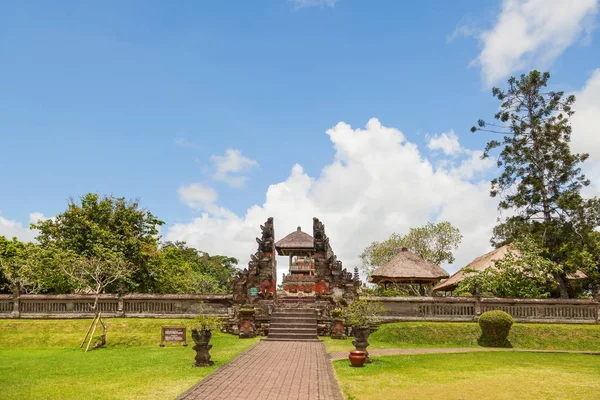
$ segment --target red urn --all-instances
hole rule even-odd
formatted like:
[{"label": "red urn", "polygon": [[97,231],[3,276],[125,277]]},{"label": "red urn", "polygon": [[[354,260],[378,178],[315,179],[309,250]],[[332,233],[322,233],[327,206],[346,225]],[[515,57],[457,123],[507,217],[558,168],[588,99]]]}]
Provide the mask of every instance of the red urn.
[{"label": "red urn", "polygon": [[364,364],[366,359],[366,355],[365,351],[361,351],[353,350],[354,351],[350,351],[349,359],[353,367],[363,367]]}]

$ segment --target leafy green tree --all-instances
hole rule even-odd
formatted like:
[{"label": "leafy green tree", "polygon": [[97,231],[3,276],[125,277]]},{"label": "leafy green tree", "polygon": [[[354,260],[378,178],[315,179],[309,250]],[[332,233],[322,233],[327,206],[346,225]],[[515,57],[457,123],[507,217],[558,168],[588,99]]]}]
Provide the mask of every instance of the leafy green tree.
[{"label": "leafy green tree", "polygon": [[156,265],[157,289],[163,293],[185,293],[208,294],[227,293],[237,270],[235,266],[239,262],[235,258],[223,256],[211,256],[207,253],[199,251],[186,245],[185,242],[166,242],[161,247],[159,254],[159,261]]},{"label": "leafy green tree", "polygon": [[503,259],[496,261],[495,266],[489,267],[482,271],[464,269],[465,276],[456,290],[457,294],[478,292],[482,295],[496,297],[537,298],[549,297],[556,287],[556,283],[553,276],[561,272],[561,268],[543,255],[543,251],[531,237],[526,237],[515,243],[515,247],[519,250],[520,254],[509,252]]},{"label": "leafy green tree", "polygon": [[72,280],[77,291],[84,293],[90,293],[96,295],[93,307],[93,311],[97,310],[98,295],[106,292],[108,288],[119,282],[123,282],[135,272],[136,267],[132,264],[124,259],[119,253],[113,252],[100,248],[93,251],[94,255],[90,257],[76,256],[70,262],[62,264],[62,272]]},{"label": "leafy green tree", "polygon": [[135,267],[135,273],[128,278],[129,289],[144,292],[155,291],[155,282],[149,268],[157,254],[159,235],[158,227],[164,224],[149,211],[142,209],[137,201],[130,201],[112,196],[101,196],[92,192],[80,197],[80,202],[70,200],[66,211],[52,219],[33,224],[32,228],[40,231],[37,239],[41,247],[47,249],[54,247],[60,250],[72,252],[86,259],[103,259],[108,251]]},{"label": "leafy green tree", "polygon": [[374,269],[388,262],[405,247],[422,258],[437,265],[441,264],[445,262],[452,263],[454,260],[453,250],[457,249],[462,239],[459,229],[453,226],[450,222],[445,221],[437,224],[429,222],[425,226],[416,228],[411,228],[408,234],[404,235],[393,233],[387,240],[380,242],[375,241],[364,250],[360,256],[362,262],[362,267],[367,276],[370,276]]},{"label": "leafy green tree", "polygon": [[[501,148],[496,161],[502,173],[491,181],[491,197],[499,197],[499,210],[510,210],[511,215],[495,228],[492,244],[500,245],[512,241],[524,233],[533,235],[549,259],[559,264],[568,265],[565,242],[572,241],[581,250],[585,243],[576,238],[584,236],[597,226],[599,212],[597,199],[582,199],[580,189],[590,183],[581,172],[579,164],[588,158],[588,154],[572,154],[569,143],[571,135],[570,118],[573,114],[574,95],[565,96],[563,91],[545,91],[551,74],[533,71],[526,75],[521,75],[520,80],[512,77],[508,80],[508,89],[504,91],[493,87],[492,94],[501,101],[500,109],[493,117],[499,122],[491,123],[481,120],[470,130],[491,132],[503,135],[503,141],[493,140],[487,144],[483,157],[488,158],[494,149]],[[554,275],[559,287],[561,297],[568,297],[565,273],[572,272],[565,268]]]},{"label": "leafy green tree", "polygon": [[75,257],[72,253],[62,251],[53,247],[45,249],[34,243],[27,243],[19,242],[16,238],[9,241],[0,236],[0,290],[4,292],[33,293],[69,293],[73,287],[72,283],[62,272],[62,265],[72,262]]},{"label": "leafy green tree", "polygon": [[21,277],[19,271],[19,267],[25,250],[26,244],[17,240],[17,237],[10,240],[3,236],[0,236],[0,293],[20,292],[22,291],[21,284]]}]

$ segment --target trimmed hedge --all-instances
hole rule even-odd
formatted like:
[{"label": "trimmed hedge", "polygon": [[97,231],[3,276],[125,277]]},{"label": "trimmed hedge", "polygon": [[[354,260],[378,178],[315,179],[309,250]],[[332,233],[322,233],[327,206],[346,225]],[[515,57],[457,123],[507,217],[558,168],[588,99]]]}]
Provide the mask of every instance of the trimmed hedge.
[{"label": "trimmed hedge", "polygon": [[480,317],[478,321],[482,332],[479,341],[479,345],[490,347],[505,347],[510,344],[508,343],[507,338],[514,321],[511,315],[503,311],[498,310],[494,310],[483,313]]}]

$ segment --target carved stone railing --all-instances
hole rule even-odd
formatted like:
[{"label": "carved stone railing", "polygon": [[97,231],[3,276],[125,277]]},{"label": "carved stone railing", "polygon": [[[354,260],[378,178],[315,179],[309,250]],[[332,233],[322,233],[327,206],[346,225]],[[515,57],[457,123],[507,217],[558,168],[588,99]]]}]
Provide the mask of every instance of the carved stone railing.
[{"label": "carved stone railing", "polygon": [[516,322],[581,323],[598,323],[598,318],[600,311],[600,302],[593,300],[533,299],[514,299],[467,297],[371,297],[370,299],[380,302],[385,309],[382,315],[383,322],[420,320],[425,321],[475,321],[483,312],[493,310],[501,310],[511,314]]},{"label": "carved stone railing", "polygon": [[[529,299],[513,299],[466,297],[371,297],[367,299],[379,301],[386,310],[382,313],[382,322],[405,321],[476,321],[482,312],[498,309],[509,313],[519,322],[560,323],[598,323],[600,303],[595,300]],[[130,294],[122,296],[108,294],[99,296],[99,308],[105,316],[112,317],[188,318],[201,314],[211,314],[226,317],[232,313],[232,295],[176,295]],[[94,301],[94,295],[0,295],[0,318],[88,318],[93,316],[91,308]]]},{"label": "carved stone railing", "polygon": [[[165,317],[169,318],[190,317],[201,314],[210,314],[222,316],[227,316],[232,299],[232,295],[165,295],[143,294],[130,294],[122,296],[108,294],[99,296],[98,309],[108,317]],[[93,316],[92,306],[96,297],[92,295],[0,295],[0,318],[85,318]]]},{"label": "carved stone railing", "polygon": [[481,298],[481,312],[493,310],[501,310],[510,314],[518,321],[551,322],[573,322],[577,323],[598,322],[599,308],[599,303],[592,300],[573,300],[551,299],[509,299]]}]

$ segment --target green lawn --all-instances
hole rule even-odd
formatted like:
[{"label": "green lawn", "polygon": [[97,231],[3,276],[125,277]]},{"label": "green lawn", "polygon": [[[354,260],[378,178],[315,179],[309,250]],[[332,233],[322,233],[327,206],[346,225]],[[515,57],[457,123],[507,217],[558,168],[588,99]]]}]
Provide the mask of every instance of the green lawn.
[{"label": "green lawn", "polygon": [[[240,339],[231,335],[214,333],[211,353],[216,365],[209,368],[192,368],[194,350],[175,343],[160,349],[160,327],[166,325],[189,325],[193,320],[129,319],[108,319],[108,342],[105,348],[84,353],[78,346],[91,320],[0,320],[0,399],[172,399],[250,346],[259,339]],[[600,356],[564,354],[548,354],[483,352],[478,353],[373,357],[374,363],[364,368],[350,368],[347,360],[334,361],[334,365],[342,388],[348,398],[362,399],[395,398],[499,399],[522,398],[596,398],[600,388]],[[383,325],[370,337],[371,349],[429,347],[476,347],[480,330],[475,323],[442,323],[409,322]],[[551,325],[515,324],[509,337],[514,348],[580,350],[600,350],[600,325]],[[341,341],[324,338],[329,352],[346,351],[352,348],[351,339]]]},{"label": "green lawn", "polygon": [[235,336],[218,333],[213,334],[211,354],[215,366],[203,368],[192,368],[195,354],[191,347],[193,343],[189,337],[190,346],[184,347],[179,344],[170,344],[164,348],[159,347],[161,325],[187,325],[192,320],[128,319],[109,319],[107,347],[85,353],[78,347],[91,320],[0,320],[0,383],[1,399],[172,399],[244,350],[256,343],[258,339],[239,339]]},{"label": "green lawn", "polygon": [[484,399],[488,400],[517,399],[597,399],[600,392],[600,356],[572,354],[561,354],[481,352],[477,353],[393,356],[373,357],[373,363],[361,368],[352,368],[347,360],[334,361],[334,367],[344,395],[348,399],[372,400],[379,399]]},{"label": "green lawn", "polygon": [[[383,324],[369,337],[370,349],[438,347],[480,347],[477,343],[481,331],[477,323],[410,322]],[[550,324],[514,324],[508,338],[513,348],[553,350],[577,350],[600,351],[600,325]],[[329,352],[340,352],[352,349],[352,339],[338,340],[323,338]]]}]

